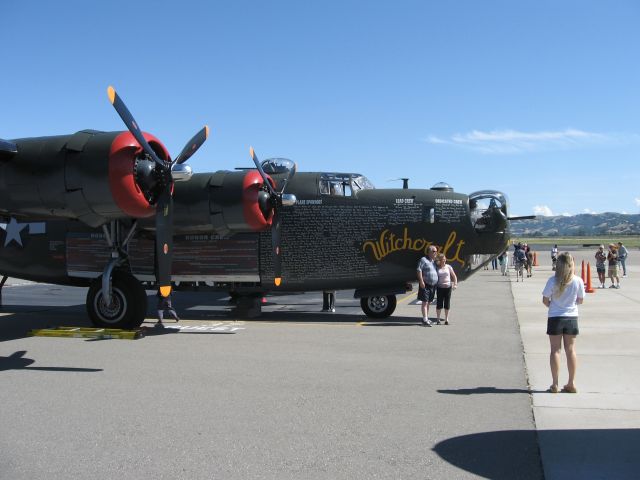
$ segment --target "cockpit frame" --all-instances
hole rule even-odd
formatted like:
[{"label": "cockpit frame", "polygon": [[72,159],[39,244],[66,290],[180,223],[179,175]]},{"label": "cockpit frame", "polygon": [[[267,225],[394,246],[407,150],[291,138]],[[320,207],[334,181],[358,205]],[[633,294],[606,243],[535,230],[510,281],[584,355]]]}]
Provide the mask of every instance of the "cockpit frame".
[{"label": "cockpit frame", "polygon": [[357,195],[357,191],[368,189],[376,189],[367,177],[357,173],[320,173],[318,188],[321,195],[342,196],[349,197]]}]

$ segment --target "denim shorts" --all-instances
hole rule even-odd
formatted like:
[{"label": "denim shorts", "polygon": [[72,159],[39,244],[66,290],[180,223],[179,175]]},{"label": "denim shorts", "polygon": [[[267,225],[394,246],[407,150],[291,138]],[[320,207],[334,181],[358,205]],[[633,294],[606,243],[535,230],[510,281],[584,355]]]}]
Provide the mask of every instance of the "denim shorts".
[{"label": "denim shorts", "polygon": [[555,317],[548,317],[547,330],[547,335],[579,335],[578,320],[578,316],[557,316]]},{"label": "denim shorts", "polygon": [[425,288],[419,288],[417,296],[417,299],[423,302],[432,302],[435,296],[436,289],[436,285],[425,285]]}]

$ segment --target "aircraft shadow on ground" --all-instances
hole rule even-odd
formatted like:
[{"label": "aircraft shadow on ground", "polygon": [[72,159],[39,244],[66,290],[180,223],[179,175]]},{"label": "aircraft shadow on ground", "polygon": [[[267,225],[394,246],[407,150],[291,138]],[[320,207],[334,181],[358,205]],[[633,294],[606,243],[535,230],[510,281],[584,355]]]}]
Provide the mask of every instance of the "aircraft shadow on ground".
[{"label": "aircraft shadow on ground", "polygon": [[524,393],[528,394],[533,393],[544,393],[541,391],[535,391],[526,389],[510,388],[482,387],[474,387],[476,388],[458,389],[442,389],[436,390],[440,393],[446,394],[463,395],[492,394],[513,394]]},{"label": "aircraft shadow on ground", "polygon": [[[483,478],[510,480],[514,478],[523,479],[540,479],[544,477],[540,456],[539,444],[545,446],[543,453],[546,467],[563,470],[552,472],[555,479],[565,475],[569,478],[637,478],[637,468],[640,446],[640,429],[575,429],[573,430],[516,430],[485,432],[450,438],[435,445],[433,451],[450,464]],[[593,457],[592,451],[616,452],[611,458]]]},{"label": "aircraft shadow on ground", "polygon": [[263,312],[260,317],[250,319],[250,321],[261,322],[259,321],[285,323],[302,322],[306,321],[316,323],[357,323],[363,326],[415,326],[420,324],[419,318],[413,317],[406,317],[394,316],[378,320],[366,317],[362,314],[352,314],[299,311],[284,311],[280,310],[273,312]]},{"label": "aircraft shadow on ground", "polygon": [[[190,305],[183,302],[178,303],[174,302],[175,307],[184,320],[195,321],[222,321],[273,322],[292,323],[296,322],[331,323],[355,323],[369,327],[413,327],[421,325],[418,318],[394,316],[378,320],[366,317],[361,313],[328,313],[315,310],[311,311],[289,310],[263,311],[260,317],[252,318],[244,318],[237,315],[234,308],[225,302],[215,302],[215,310],[190,310]],[[84,304],[63,306],[41,305],[34,306],[16,305],[5,305],[0,310],[0,341],[9,341],[28,337],[31,330],[66,326],[85,327],[93,327]],[[165,331],[152,329],[156,314],[155,307],[150,297],[145,324],[145,336],[163,335],[177,332],[171,323],[165,323]],[[187,330],[179,333],[186,334],[209,334],[234,333],[227,331],[214,331],[200,332]],[[95,341],[103,339],[87,339],[87,341]],[[282,304],[283,308],[289,304]]]},{"label": "aircraft shadow on ground", "polygon": [[27,352],[25,351],[18,351],[6,357],[0,355],[0,371],[15,370],[33,370],[42,371],[65,372],[99,372],[103,369],[64,367],[35,367],[29,366],[36,362],[34,360],[25,356]]},{"label": "aircraft shadow on ground", "polygon": [[0,341],[9,341],[27,337],[32,329],[54,328],[64,326],[92,327],[86,312],[84,305],[64,306],[12,306],[3,306],[0,311],[3,315],[0,318]]}]

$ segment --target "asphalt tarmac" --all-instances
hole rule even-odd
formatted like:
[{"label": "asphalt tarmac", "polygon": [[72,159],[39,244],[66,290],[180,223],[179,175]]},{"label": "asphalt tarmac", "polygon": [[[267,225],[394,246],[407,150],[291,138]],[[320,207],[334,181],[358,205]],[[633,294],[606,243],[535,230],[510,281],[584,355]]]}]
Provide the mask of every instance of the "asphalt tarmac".
[{"label": "asphalt tarmac", "polygon": [[145,338],[134,340],[29,337],[30,329],[51,326],[90,326],[85,314],[85,289],[38,284],[8,285],[4,287],[0,329],[0,479],[45,479],[451,479],[456,478],[541,479],[543,472],[524,360],[522,343],[509,279],[483,270],[464,283],[452,296],[451,326],[419,327],[420,316],[414,293],[400,298],[396,313],[384,322],[365,318],[351,292],[338,292],[336,314],[320,313],[322,293],[269,297],[260,320],[235,320],[225,296],[202,293],[175,292],[173,301],[183,320],[163,330],[150,329]]}]

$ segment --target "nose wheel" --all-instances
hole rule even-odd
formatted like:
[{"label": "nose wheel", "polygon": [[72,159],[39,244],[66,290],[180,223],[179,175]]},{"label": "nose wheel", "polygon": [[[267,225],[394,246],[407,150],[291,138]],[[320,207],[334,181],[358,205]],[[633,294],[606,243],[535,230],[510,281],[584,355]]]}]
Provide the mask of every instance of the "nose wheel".
[{"label": "nose wheel", "polygon": [[395,311],[396,305],[396,295],[388,295],[386,296],[379,296],[365,297],[361,298],[361,308],[368,317],[375,318],[387,318]]}]

